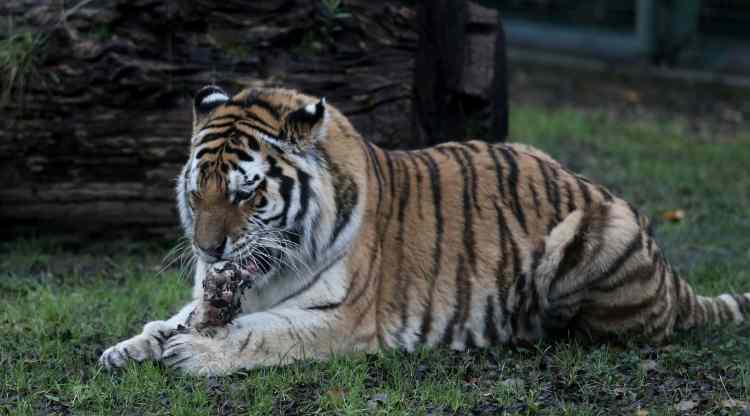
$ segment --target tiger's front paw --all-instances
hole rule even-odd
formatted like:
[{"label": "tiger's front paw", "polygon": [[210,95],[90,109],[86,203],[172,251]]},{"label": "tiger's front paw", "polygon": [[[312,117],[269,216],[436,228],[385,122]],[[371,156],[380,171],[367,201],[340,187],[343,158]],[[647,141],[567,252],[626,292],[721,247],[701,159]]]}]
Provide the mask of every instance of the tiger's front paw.
[{"label": "tiger's front paw", "polygon": [[173,332],[161,321],[156,321],[148,324],[144,327],[143,333],[121,342],[105,350],[99,359],[99,363],[108,370],[125,367],[129,361],[140,362],[151,359],[157,360],[161,357],[165,344]]},{"label": "tiger's front paw", "polygon": [[166,366],[171,367],[192,375],[209,376],[228,374],[233,368],[232,358],[223,347],[223,343],[219,338],[204,336],[194,331],[187,333],[180,333],[172,336],[166,343],[161,360]]}]

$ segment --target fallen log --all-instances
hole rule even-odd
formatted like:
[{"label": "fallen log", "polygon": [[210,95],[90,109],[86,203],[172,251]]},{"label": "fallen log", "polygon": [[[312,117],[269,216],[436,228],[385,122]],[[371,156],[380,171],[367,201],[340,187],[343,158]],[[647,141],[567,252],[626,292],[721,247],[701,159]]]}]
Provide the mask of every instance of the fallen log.
[{"label": "fallen log", "polygon": [[19,226],[45,227],[62,226],[72,230],[110,233],[136,229],[150,233],[174,235],[176,230],[173,183],[188,150],[191,94],[205,84],[216,83],[232,92],[251,86],[283,85],[324,97],[347,114],[365,137],[385,147],[406,147],[411,139],[410,120],[414,58],[417,42],[414,9],[395,3],[349,0],[335,8],[333,2],[294,0],[240,0],[175,2],[168,0],[81,0],[77,3],[43,0],[7,0],[0,4],[0,34],[5,50],[21,51],[13,60],[0,60],[4,90],[0,134],[0,221],[7,230]]}]

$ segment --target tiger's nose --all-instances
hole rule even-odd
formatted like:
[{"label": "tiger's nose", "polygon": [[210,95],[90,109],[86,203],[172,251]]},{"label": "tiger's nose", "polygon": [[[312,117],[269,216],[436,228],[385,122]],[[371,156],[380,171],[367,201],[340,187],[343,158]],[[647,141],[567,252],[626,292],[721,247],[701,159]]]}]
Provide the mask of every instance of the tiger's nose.
[{"label": "tiger's nose", "polygon": [[204,246],[199,244],[198,247],[207,255],[217,260],[221,259],[223,255],[226,243],[226,238],[219,243],[208,246]]}]

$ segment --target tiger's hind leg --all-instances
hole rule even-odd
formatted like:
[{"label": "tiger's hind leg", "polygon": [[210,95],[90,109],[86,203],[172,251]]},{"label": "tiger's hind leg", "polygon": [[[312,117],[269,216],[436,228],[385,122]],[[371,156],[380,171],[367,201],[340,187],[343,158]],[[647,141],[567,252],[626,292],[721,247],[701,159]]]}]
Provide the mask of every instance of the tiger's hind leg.
[{"label": "tiger's hind leg", "polygon": [[572,213],[553,229],[547,237],[531,270],[535,278],[540,305],[539,313],[542,326],[547,334],[563,331],[582,332],[594,339],[610,339],[621,336],[638,336],[658,341],[672,334],[677,313],[675,290],[677,279],[648,232],[648,221],[625,203],[618,200],[584,212],[578,211]]}]

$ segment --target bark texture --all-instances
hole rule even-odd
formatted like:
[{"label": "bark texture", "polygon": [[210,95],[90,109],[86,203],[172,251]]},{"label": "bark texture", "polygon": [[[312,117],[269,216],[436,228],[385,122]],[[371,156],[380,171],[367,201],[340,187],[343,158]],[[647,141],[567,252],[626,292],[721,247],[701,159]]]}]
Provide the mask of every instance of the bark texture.
[{"label": "bark texture", "polygon": [[[416,25],[419,36],[414,81],[415,92],[412,119],[413,140],[410,144],[416,147],[428,146],[450,140],[460,140],[473,132],[480,132],[502,142],[507,135],[507,110],[506,71],[504,35],[497,11],[480,6],[466,0],[433,0],[419,2]],[[479,125],[469,125],[481,121]]]},{"label": "bark texture", "polygon": [[[0,4],[0,32],[28,50],[31,64],[25,85],[5,67],[1,76],[6,93],[0,126],[0,218],[4,225],[61,226],[79,230],[113,231],[136,227],[158,233],[174,234],[177,217],[174,206],[173,182],[187,154],[191,120],[191,94],[202,86],[213,82],[233,92],[249,86],[283,85],[324,97],[346,113],[364,136],[385,147],[410,147],[412,83],[417,39],[414,10],[396,3],[349,0],[333,11],[317,0],[225,0],[220,2],[203,0],[98,0],[94,1],[6,0]],[[24,44],[21,34],[34,35],[34,42]]]}]

